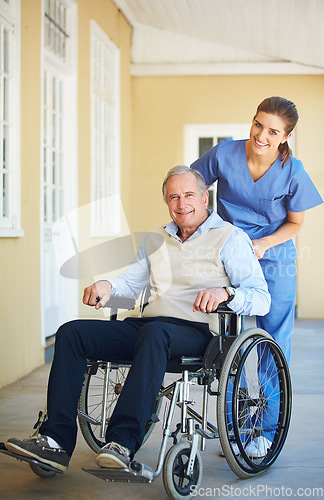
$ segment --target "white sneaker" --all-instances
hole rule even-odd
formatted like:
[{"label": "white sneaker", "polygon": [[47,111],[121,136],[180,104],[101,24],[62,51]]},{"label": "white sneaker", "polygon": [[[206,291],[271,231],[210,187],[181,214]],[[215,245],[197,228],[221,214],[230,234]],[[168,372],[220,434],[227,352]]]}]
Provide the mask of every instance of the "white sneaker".
[{"label": "white sneaker", "polygon": [[265,437],[264,436],[260,436],[256,438],[253,438],[251,442],[245,447],[245,451],[249,458],[261,458],[265,457],[272,444],[272,442]]},{"label": "white sneaker", "polygon": [[115,442],[110,442],[103,447],[98,453],[96,457],[96,462],[99,466],[107,468],[120,468],[124,469],[129,467],[130,461],[130,457],[131,451]]},{"label": "white sneaker", "polygon": [[[235,455],[237,456],[240,455],[240,452],[238,444],[237,445],[236,441],[231,441],[231,447],[234,454]],[[223,450],[221,450],[219,454],[219,455],[223,457],[225,456]]]}]

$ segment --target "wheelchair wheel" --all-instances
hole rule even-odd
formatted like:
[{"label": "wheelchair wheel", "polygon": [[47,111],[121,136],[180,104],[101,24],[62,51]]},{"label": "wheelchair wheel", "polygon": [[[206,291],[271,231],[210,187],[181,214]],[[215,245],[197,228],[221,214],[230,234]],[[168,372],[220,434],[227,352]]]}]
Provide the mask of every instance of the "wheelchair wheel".
[{"label": "wheelchair wheel", "polygon": [[196,456],[192,475],[191,477],[187,475],[187,468],[190,456],[191,446],[189,442],[185,441],[181,441],[169,449],[164,461],[163,468],[163,481],[166,492],[171,499],[181,499],[186,498],[188,499],[195,495],[195,492],[201,483],[203,467],[201,457],[198,450]]},{"label": "wheelchair wheel", "polygon": [[224,361],[219,382],[219,396],[217,402],[217,418],[220,442],[225,456],[233,472],[240,478],[246,478],[262,473],[270,467],[278,457],[283,447],[288,431],[291,412],[291,387],[289,371],[285,358],[280,348],[268,333],[260,329],[251,328],[239,335],[232,345]]},{"label": "wheelchair wheel", "polygon": [[35,474],[41,478],[47,478],[55,476],[58,473],[54,471],[44,468],[36,463],[30,462],[29,465],[31,469]]},{"label": "wheelchair wheel", "polygon": [[[85,440],[92,450],[97,453],[106,443],[104,438],[101,437],[101,418],[105,374],[107,367],[106,362],[101,362],[93,373],[91,367],[85,373],[83,386],[78,404],[78,409],[81,413],[78,418],[80,429]],[[117,365],[112,367],[110,371],[107,404],[107,416],[104,433],[105,433],[108,423],[124,384],[129,370],[129,366],[123,365]],[[154,414],[156,421],[153,419],[146,424],[146,430],[143,443],[147,440],[153,429],[156,422],[162,403],[162,399],[158,398],[155,405]],[[82,417],[84,413],[87,418]]]}]

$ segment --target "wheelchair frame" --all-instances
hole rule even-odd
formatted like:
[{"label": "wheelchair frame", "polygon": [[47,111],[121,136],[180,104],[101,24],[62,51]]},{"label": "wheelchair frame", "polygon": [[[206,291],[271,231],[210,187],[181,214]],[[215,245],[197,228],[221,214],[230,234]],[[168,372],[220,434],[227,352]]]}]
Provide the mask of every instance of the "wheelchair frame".
[{"label": "wheelchair frame", "polygon": [[[240,478],[248,478],[265,472],[278,457],[283,447],[288,431],[291,412],[291,386],[288,366],[281,350],[269,334],[257,328],[253,328],[242,332],[242,319],[225,306],[221,306],[216,312],[219,316],[219,335],[212,339],[203,358],[183,358],[167,368],[167,372],[178,372],[177,368],[183,369],[181,378],[160,390],[152,420],[148,422],[144,443],[152,431],[157,419],[163,396],[169,400],[169,405],[163,424],[163,435],[155,470],[134,460],[128,469],[122,471],[114,469],[84,469],[90,473],[107,481],[150,482],[162,473],[165,489],[171,499],[191,498],[192,488],[199,486],[202,476],[202,462],[199,451],[205,451],[207,440],[219,438],[226,459],[233,472]],[[248,396],[245,386],[246,382],[247,360],[257,356],[263,356],[272,370],[270,379],[276,379],[276,383],[271,386],[272,395],[267,399],[266,393],[267,387],[259,388],[260,395]],[[100,426],[100,437],[104,439],[107,414],[105,410],[108,392],[110,371],[128,365],[115,363],[104,363],[105,375],[103,393],[101,419],[92,419],[79,409],[79,421],[81,429],[90,447],[97,451],[104,442],[97,446],[88,440],[83,430],[85,422]],[[247,445],[263,434],[263,427],[270,427],[269,416],[260,423],[260,414],[265,412],[271,398],[274,400],[273,409],[278,414],[274,418],[271,444],[262,457],[254,457],[247,454]],[[202,406],[202,414],[197,413],[192,407],[193,401],[190,400],[189,389],[195,380],[203,387]],[[217,396],[217,427],[207,420],[208,396]],[[181,413],[180,422],[172,432],[173,421],[176,407],[180,407]],[[260,372],[265,369],[260,365],[253,378],[260,378]],[[217,391],[213,390],[212,385],[216,378],[219,382]],[[173,438],[173,446],[167,451],[168,438]],[[112,305],[112,314],[116,317],[117,312]],[[236,454],[235,443],[239,446],[239,455]],[[258,421],[257,425],[248,422],[253,419]],[[90,363],[88,369],[90,373],[94,365]],[[231,406],[230,412],[225,411],[227,406]],[[178,443],[178,433],[183,435]],[[233,384],[233,389],[228,388]]]}]

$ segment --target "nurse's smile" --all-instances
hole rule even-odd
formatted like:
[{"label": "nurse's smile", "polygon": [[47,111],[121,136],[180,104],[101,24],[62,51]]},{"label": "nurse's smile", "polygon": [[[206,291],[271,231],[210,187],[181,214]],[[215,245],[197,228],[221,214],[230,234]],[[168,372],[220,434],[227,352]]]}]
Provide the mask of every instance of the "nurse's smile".
[{"label": "nurse's smile", "polygon": [[285,131],[285,124],[281,117],[273,114],[263,112],[259,112],[256,116],[252,124],[250,132],[250,139],[248,147],[251,155],[258,155],[264,151],[271,162],[279,155],[278,148],[280,144],[286,141],[288,137]]},{"label": "nurse's smile", "polygon": [[267,147],[268,145],[269,144],[265,144],[260,142],[256,139],[254,139],[257,146],[260,147]]}]

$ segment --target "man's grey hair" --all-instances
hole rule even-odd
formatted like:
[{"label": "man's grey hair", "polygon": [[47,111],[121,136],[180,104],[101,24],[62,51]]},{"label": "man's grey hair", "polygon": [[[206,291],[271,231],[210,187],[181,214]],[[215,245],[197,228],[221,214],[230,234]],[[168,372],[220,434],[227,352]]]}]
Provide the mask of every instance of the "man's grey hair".
[{"label": "man's grey hair", "polygon": [[184,165],[180,165],[174,167],[169,170],[163,182],[162,187],[163,198],[166,203],[167,201],[166,185],[171,176],[180,175],[190,172],[196,177],[198,188],[202,196],[204,196],[207,190],[207,187],[204,178],[200,172],[189,167]]}]

